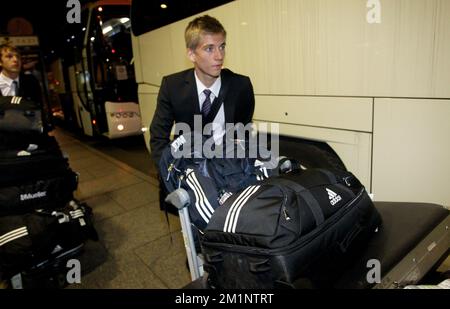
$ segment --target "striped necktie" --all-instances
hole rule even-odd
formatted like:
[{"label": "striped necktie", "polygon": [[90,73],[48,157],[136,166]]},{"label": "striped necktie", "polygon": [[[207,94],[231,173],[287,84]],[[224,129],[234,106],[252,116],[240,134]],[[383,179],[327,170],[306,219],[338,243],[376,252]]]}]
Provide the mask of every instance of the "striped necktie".
[{"label": "striped necktie", "polygon": [[211,102],[210,98],[211,90],[207,89],[206,89],[202,92],[204,93],[206,97],[202,105],[202,109],[201,110],[203,117],[206,117],[209,113],[211,109]]},{"label": "striped necktie", "polygon": [[14,80],[12,83],[12,86],[11,86],[13,93],[14,96],[18,96],[19,92],[18,82]]}]

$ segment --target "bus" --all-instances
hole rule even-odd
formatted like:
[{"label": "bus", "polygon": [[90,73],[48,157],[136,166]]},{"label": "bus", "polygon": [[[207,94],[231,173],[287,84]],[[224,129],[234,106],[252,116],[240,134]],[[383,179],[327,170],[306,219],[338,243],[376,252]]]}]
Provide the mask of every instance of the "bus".
[{"label": "bus", "polygon": [[86,4],[81,13],[81,23],[68,24],[66,32],[66,46],[62,60],[63,64],[58,66],[65,69],[66,83],[73,107],[74,123],[86,136],[105,136],[111,139],[143,134],[143,130],[138,102],[137,89],[134,72],[130,28],[131,23],[129,18],[130,6],[130,1],[115,0],[104,0]]},{"label": "bus", "polygon": [[[236,72],[249,76],[254,86],[255,102],[254,123],[278,123],[280,132],[280,155],[288,153],[306,163],[322,157],[321,162],[333,160],[354,173],[376,200],[427,202],[450,206],[450,86],[450,2],[422,0],[407,1],[369,0],[293,0],[177,1],[133,0],[131,14],[134,63],[143,125],[149,126],[156,107],[157,94],[163,76],[193,67],[186,55],[183,30],[194,17],[208,14],[219,19],[227,31],[227,52],[225,66]],[[307,156],[303,150],[312,147],[322,151]],[[149,131],[145,135],[148,148]]]}]

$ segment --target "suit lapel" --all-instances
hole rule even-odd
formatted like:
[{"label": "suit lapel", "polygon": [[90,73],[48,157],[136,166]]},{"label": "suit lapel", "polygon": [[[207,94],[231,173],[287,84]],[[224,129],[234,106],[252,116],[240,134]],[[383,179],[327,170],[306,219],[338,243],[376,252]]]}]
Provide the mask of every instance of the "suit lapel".
[{"label": "suit lapel", "polygon": [[21,73],[19,76],[18,91],[17,97],[18,96],[24,96],[24,90],[27,86],[26,85],[26,77],[25,79]]},{"label": "suit lapel", "polygon": [[223,96],[222,100],[224,105],[225,123],[234,123],[234,120],[235,102],[226,99],[230,97],[229,95],[230,91],[230,85],[232,76],[230,71],[226,69],[224,69],[223,71],[222,69],[221,80],[222,83],[221,87],[221,91],[224,90]]},{"label": "suit lapel", "polygon": [[199,105],[199,100],[197,91],[197,87],[194,74],[194,70],[192,69],[193,70],[188,70],[185,79],[186,89],[188,96],[188,101],[190,105],[191,103],[191,109],[194,115],[195,114],[201,114],[200,108]]}]

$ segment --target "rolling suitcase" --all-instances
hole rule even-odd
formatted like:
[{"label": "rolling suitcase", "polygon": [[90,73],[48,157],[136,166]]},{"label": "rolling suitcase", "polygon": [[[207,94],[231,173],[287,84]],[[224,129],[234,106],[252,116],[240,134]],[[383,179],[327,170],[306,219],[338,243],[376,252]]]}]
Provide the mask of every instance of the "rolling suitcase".
[{"label": "rolling suitcase", "polygon": [[345,267],[352,263],[355,256],[363,250],[366,243],[374,234],[381,222],[380,217],[372,202],[361,183],[349,172],[333,170],[309,169],[302,172],[290,173],[284,176],[270,178],[263,183],[250,186],[227,200],[224,205],[216,209],[204,232],[201,243],[203,253],[205,260],[204,268],[209,274],[210,287],[223,288],[266,288],[329,287],[338,278]]},{"label": "rolling suitcase", "polygon": [[36,208],[53,208],[66,203],[73,198],[73,191],[77,189],[78,175],[70,169],[67,158],[64,157],[55,138],[44,134],[18,134],[16,138],[6,133],[0,133],[0,138],[2,142],[0,146],[0,180],[0,215],[22,214]]}]

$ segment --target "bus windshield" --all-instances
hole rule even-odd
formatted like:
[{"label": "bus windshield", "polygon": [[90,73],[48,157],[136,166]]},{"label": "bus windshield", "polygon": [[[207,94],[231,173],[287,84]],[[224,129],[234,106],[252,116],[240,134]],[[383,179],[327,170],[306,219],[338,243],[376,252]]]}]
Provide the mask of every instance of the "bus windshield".
[{"label": "bus windshield", "polygon": [[126,101],[137,102],[137,86],[135,82],[134,69],[131,64],[132,58],[131,35],[130,31],[129,6],[99,6],[92,12],[96,12],[91,15],[89,39],[88,44],[88,57],[91,61],[91,71],[93,75],[93,82],[95,91],[104,92],[100,95],[107,101],[123,102]]}]

